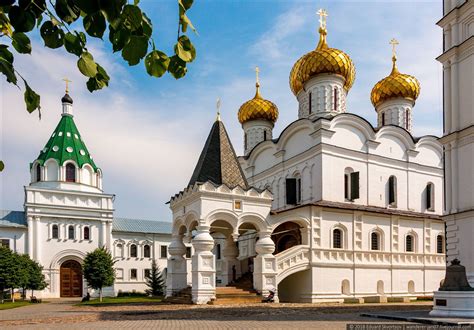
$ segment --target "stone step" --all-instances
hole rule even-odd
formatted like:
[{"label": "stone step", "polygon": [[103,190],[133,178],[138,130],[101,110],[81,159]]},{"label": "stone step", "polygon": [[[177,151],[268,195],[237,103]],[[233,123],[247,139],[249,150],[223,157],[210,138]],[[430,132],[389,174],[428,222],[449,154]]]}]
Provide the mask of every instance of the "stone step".
[{"label": "stone step", "polygon": [[251,298],[250,297],[238,298],[233,297],[231,298],[219,298],[210,302],[209,304],[214,305],[224,305],[243,304],[256,303],[260,303],[262,298],[257,296]]},{"label": "stone step", "polygon": [[219,299],[229,298],[242,299],[248,299],[253,300],[255,299],[260,300],[263,298],[260,296],[258,296],[254,294],[242,294],[234,293],[232,294],[216,294],[216,298]]}]

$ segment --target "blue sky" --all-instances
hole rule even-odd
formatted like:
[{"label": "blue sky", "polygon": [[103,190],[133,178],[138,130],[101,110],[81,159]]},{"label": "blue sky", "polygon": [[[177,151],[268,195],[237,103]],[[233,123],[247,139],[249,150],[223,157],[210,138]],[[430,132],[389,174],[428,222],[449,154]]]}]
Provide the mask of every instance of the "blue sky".
[{"label": "blue sky", "polygon": [[[0,176],[0,208],[20,210],[24,199],[23,186],[29,183],[28,164],[35,159],[59,121],[64,84],[61,79],[67,76],[72,80],[71,95],[74,100],[75,121],[96,163],[104,170],[104,192],[116,194],[116,216],[171,221],[171,213],[165,203],[170,196],[184,188],[190,177],[215,116],[215,101],[219,96],[222,100],[222,117],[238,154],[242,153],[242,130],[237,120],[238,107],[254,95],[255,66],[259,65],[263,96],[277,104],[280,115],[273,134],[277,137],[284,127],[297,118],[297,103],[288,86],[288,75],[296,59],[316,47],[318,21],[315,13],[320,7],[328,10],[328,44],[350,55],[356,66],[356,81],[349,93],[347,111],[363,116],[374,124],[377,117],[369,98],[372,85],[390,73],[391,66],[391,48],[388,42],[393,36],[399,40],[398,65],[401,72],[415,75],[421,81],[421,94],[414,109],[414,135],[434,134],[439,136],[442,131],[442,67],[435,59],[441,52],[442,31],[435,24],[441,17],[441,2],[385,1],[357,2],[351,1],[196,1],[189,14],[200,35],[189,34],[197,49],[197,58],[190,66],[185,79],[176,80],[168,75],[159,79],[147,76],[143,63],[129,68],[121,59],[120,54],[111,54],[111,45],[90,38],[90,49],[99,63],[107,69],[112,79],[109,88],[92,94],[85,89],[85,78],[76,70],[75,57],[62,50],[45,49],[39,37],[33,40],[33,54],[20,56],[15,59],[17,67],[42,97],[42,120],[25,112],[21,92],[2,81],[1,91],[2,110],[0,114],[0,158],[6,162],[7,168]],[[142,0],[140,5],[154,23],[154,37],[157,47],[170,53],[176,39],[177,21],[177,5],[175,0],[160,1]]]}]

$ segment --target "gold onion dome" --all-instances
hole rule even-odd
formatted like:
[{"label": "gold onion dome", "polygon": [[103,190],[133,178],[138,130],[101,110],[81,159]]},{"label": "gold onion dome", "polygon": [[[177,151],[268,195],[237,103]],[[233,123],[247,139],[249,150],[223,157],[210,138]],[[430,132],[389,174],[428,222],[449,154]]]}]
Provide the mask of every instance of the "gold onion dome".
[{"label": "gold onion dome", "polygon": [[263,98],[260,93],[260,85],[258,81],[258,67],[256,70],[257,74],[256,91],[254,98],[246,102],[239,108],[238,115],[239,122],[242,124],[249,121],[254,120],[265,120],[270,121],[274,124],[278,117],[278,109],[276,105],[272,102]]},{"label": "gold onion dome", "polygon": [[323,9],[317,12],[321,17],[320,21],[321,25],[319,29],[320,37],[319,42],[316,49],[302,56],[294,65],[290,74],[290,87],[295,96],[302,90],[305,83],[314,76],[320,74],[334,74],[342,76],[345,80],[344,87],[347,92],[352,86],[355,79],[355,67],[350,57],[345,53],[338,49],[328,47],[326,39],[327,32],[326,27],[326,23],[324,17],[328,15]]},{"label": "gold onion dome", "polygon": [[393,63],[393,67],[389,76],[379,81],[373,88],[371,94],[371,102],[376,107],[383,102],[389,99],[398,98],[402,98],[414,101],[418,98],[420,91],[420,82],[413,76],[399,72],[396,65],[396,58],[394,55],[392,59]]}]

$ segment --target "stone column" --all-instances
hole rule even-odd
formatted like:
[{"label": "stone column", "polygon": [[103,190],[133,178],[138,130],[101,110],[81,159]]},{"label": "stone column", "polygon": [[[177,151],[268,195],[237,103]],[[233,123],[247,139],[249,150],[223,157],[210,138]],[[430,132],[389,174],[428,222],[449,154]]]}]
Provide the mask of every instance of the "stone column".
[{"label": "stone column", "polygon": [[167,261],[166,295],[166,297],[170,297],[174,294],[187,287],[187,263],[184,255],[186,252],[186,247],[183,242],[183,235],[173,234],[171,243],[168,248],[168,252],[170,256]]},{"label": "stone column", "polygon": [[271,232],[259,232],[259,239],[256,243],[255,248],[257,255],[254,259],[254,272],[253,276],[254,288],[265,296],[269,294],[269,290],[275,291],[275,302],[278,302],[277,288],[276,275],[277,277],[276,263],[276,259],[273,253],[275,249],[275,245],[271,237]]},{"label": "stone column", "polygon": [[215,278],[216,274],[215,265],[215,257],[212,252],[214,245],[214,240],[209,232],[210,226],[205,225],[197,226],[197,234],[192,241],[192,244],[195,252],[192,258],[192,299],[195,304],[207,304],[211,299],[215,299]]},{"label": "stone column", "polygon": [[34,233],[33,222],[33,218],[32,216],[28,216],[27,218],[28,230],[28,243],[27,241],[28,249],[28,253],[31,259],[35,259],[35,256],[33,255],[34,247],[34,240],[35,238]]},{"label": "stone column", "polygon": [[223,251],[223,258],[224,256],[222,272],[223,270],[223,285],[226,285],[230,283],[234,280],[233,276],[234,272],[233,268],[235,267],[235,279],[238,279],[241,275],[241,271],[240,262],[237,258],[239,254],[239,252],[235,242],[232,236],[229,236],[226,241],[225,247]]}]

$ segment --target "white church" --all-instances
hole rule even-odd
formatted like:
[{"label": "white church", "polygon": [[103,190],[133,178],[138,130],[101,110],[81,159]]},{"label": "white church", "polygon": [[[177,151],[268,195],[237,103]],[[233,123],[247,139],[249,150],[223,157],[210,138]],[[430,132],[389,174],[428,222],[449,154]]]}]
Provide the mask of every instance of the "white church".
[{"label": "white church", "polygon": [[[0,242],[21,253],[27,253],[42,264],[49,285],[42,297],[67,297],[84,295],[87,289],[81,270],[81,262],[87,252],[104,245],[111,250],[117,261],[117,281],[109,293],[145,290],[144,280],[154,257],[167,274],[167,297],[189,295],[193,303],[202,304],[218,300],[227,285],[264,295],[274,290],[276,300],[294,302],[343,301],[347,298],[372,297],[411,297],[432,295],[439,287],[445,271],[445,225],[443,221],[443,147],[435,136],[415,137],[416,125],[411,120],[421,85],[416,78],[399,71],[395,50],[396,40],[391,41],[394,48],[391,65],[387,58],[387,76],[376,83],[370,94],[377,120],[377,128],[358,115],[347,111],[346,97],[355,80],[355,66],[347,53],[328,45],[325,11],[320,11],[319,44],[296,61],[290,73],[290,88],[298,101],[295,118],[277,137],[272,130],[278,117],[278,106],[262,97],[258,75],[255,96],[240,107],[238,117],[244,132],[244,155],[237,157],[219,114],[213,125],[187,187],[171,197],[172,223],[118,218],[114,216],[113,195],[104,193],[102,185],[102,171],[94,162],[74,123],[71,97],[67,94],[62,98],[63,112],[60,122],[44,148],[31,165],[31,183],[25,187],[25,212],[4,211],[0,215]],[[468,9],[473,12],[472,1]]]}]

